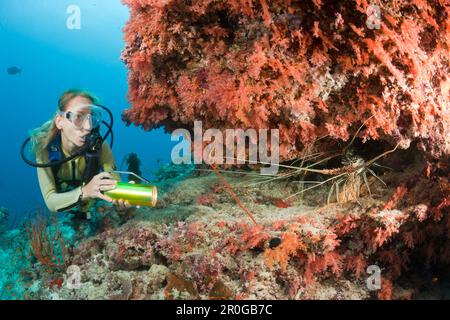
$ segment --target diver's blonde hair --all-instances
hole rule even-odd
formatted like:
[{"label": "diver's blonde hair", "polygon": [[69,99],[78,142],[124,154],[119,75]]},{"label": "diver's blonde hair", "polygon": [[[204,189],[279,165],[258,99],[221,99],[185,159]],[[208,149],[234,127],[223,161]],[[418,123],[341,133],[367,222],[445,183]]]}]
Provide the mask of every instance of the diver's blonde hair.
[{"label": "diver's blonde hair", "polygon": [[56,114],[61,111],[65,111],[69,102],[73,99],[77,97],[83,97],[89,99],[94,104],[98,104],[98,98],[94,95],[87,91],[76,89],[71,89],[64,92],[60,97],[58,101],[58,109],[52,119],[46,122],[41,126],[35,129],[30,131],[31,145],[31,152],[35,154],[43,152],[60,131],[56,126],[55,122]]}]

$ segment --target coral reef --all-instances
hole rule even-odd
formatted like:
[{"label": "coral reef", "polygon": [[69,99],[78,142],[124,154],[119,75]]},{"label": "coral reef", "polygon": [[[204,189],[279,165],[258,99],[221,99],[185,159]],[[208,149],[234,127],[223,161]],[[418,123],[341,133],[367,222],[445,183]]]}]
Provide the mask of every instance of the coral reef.
[{"label": "coral reef", "polygon": [[[149,130],[163,125],[169,131],[178,128],[192,129],[194,121],[201,120],[204,129],[243,129],[278,128],[280,132],[280,161],[316,159],[313,166],[307,161],[308,169],[320,162],[315,174],[296,175],[286,172],[279,174],[271,192],[264,194],[257,188],[234,191],[219,180],[210,190],[199,189],[185,195],[168,193],[159,210],[169,210],[171,203],[184,203],[183,212],[190,212],[185,222],[172,225],[155,244],[171,274],[164,296],[174,298],[170,291],[182,291],[189,297],[207,298],[211,289],[217,281],[230,289],[235,298],[271,299],[278,298],[349,298],[354,291],[359,298],[377,297],[381,299],[415,297],[420,284],[400,286],[403,277],[417,273],[433,274],[438,279],[448,277],[442,269],[448,268],[450,257],[448,161],[450,155],[449,58],[450,5],[444,0],[382,1],[352,0],[338,1],[237,1],[210,0],[204,1],[145,1],[123,0],[131,9],[131,18],[125,29],[126,48],[121,55],[129,71],[129,99],[132,106],[123,113],[124,120]],[[381,290],[369,293],[362,278],[371,264],[382,269]],[[322,181],[315,190],[316,196],[304,194],[304,183],[297,181],[295,186],[281,187],[281,176]],[[256,220],[254,224],[246,224],[238,219],[244,212]],[[372,168],[376,161],[390,167],[393,172]],[[302,208],[303,201],[292,195],[305,195],[309,208]],[[336,150],[337,156],[322,155],[330,150]],[[287,194],[277,195],[281,188],[290,190]],[[269,211],[262,209],[269,204],[274,206]],[[324,196],[329,204],[323,207]]]},{"label": "coral reef", "polygon": [[[445,160],[450,155],[449,58],[450,7],[445,0],[381,1],[353,0],[337,1],[234,0],[154,1],[122,0],[131,8],[131,18],[125,29],[126,48],[122,56],[129,70],[129,97],[132,107],[123,113],[124,120],[149,130],[162,125],[169,131],[175,128],[192,128],[194,120],[202,120],[204,129],[211,128],[280,128],[280,155],[282,160],[292,159],[298,156],[304,146],[324,136],[330,137],[324,143],[334,143],[351,138],[363,122],[367,124],[357,137],[363,140],[380,140],[407,149],[413,141],[427,156]],[[376,20],[376,8],[380,8],[380,21]]]},{"label": "coral reef", "polygon": [[160,165],[154,173],[155,179],[151,182],[158,187],[158,191],[159,197],[168,191],[176,185],[181,181],[190,176],[194,171],[196,165],[190,164],[177,164],[169,163]]},{"label": "coral reef", "polygon": [[9,218],[9,210],[6,208],[1,207],[0,210],[0,234],[1,234],[6,231],[7,227],[7,223]]},{"label": "coral reef", "polygon": [[[281,206],[276,199],[282,199],[296,191],[299,184],[292,181],[278,181],[253,187],[242,186],[243,181],[252,181],[249,177],[230,176],[228,180],[236,195],[254,216],[258,224],[254,225],[219,184],[221,180],[214,173],[192,176],[182,181],[164,195],[164,206],[157,208],[141,208],[112,228],[100,229],[92,236],[81,241],[74,253],[72,263],[80,268],[80,288],[76,290],[67,287],[67,274],[51,275],[40,272],[40,267],[30,271],[34,280],[25,294],[25,298],[56,299],[369,299],[408,299],[428,296],[422,288],[440,288],[431,292],[434,298],[448,298],[450,293],[448,269],[450,263],[449,182],[449,168],[441,168],[441,174],[427,177],[428,168],[417,153],[413,166],[409,164],[401,170],[388,171],[383,175],[387,188],[373,178],[371,182],[374,197],[364,193],[359,200],[324,205],[329,189],[324,187]],[[369,266],[376,266],[381,271],[381,287],[369,290],[367,283]],[[96,214],[105,217],[119,214],[108,208]],[[433,195],[432,200],[421,192],[426,188]],[[180,217],[173,214],[175,210],[185,212]],[[404,159],[404,154],[395,155]]]},{"label": "coral reef", "polygon": [[[91,208],[92,220],[76,225],[76,234],[68,232],[68,217],[48,226],[39,219],[33,230],[22,228],[1,234],[0,260],[8,276],[0,279],[1,298],[52,299],[382,299],[450,298],[450,167],[449,50],[450,8],[445,0],[354,1],[308,0],[304,1],[204,0],[123,0],[131,9],[131,19],[125,29],[126,48],[122,57],[129,70],[129,97],[132,107],[123,113],[124,120],[149,130],[163,125],[169,131],[176,128],[192,128],[194,120],[203,120],[203,128],[280,128],[280,159],[298,161],[315,172],[292,173],[292,167],[281,167],[279,175],[265,180],[247,168],[236,171],[219,170],[212,165],[213,173],[191,165],[164,165],[159,168],[154,183],[160,190],[157,206],[118,211],[114,206],[99,201]],[[73,247],[68,264],[55,254],[61,234]],[[381,21],[372,16],[375,4],[381,9]],[[305,192],[308,179],[315,183],[313,192]],[[324,151],[336,150],[337,156],[324,155]],[[27,244],[32,252],[21,251]]]},{"label": "coral reef", "polygon": [[30,249],[32,258],[36,259],[42,266],[47,267],[50,273],[57,271],[65,271],[70,264],[69,257],[69,248],[67,247],[61,232],[58,227],[58,221],[55,222],[52,229],[48,228],[48,223],[44,212],[39,212],[36,216],[35,222],[27,226],[27,233],[30,243]]},{"label": "coral reef", "polygon": [[26,239],[24,229],[15,229],[5,232],[4,234],[0,234],[0,263],[2,267],[0,274],[0,300],[9,299],[22,299],[25,292],[25,290],[32,291],[31,282],[36,279],[36,274],[30,265],[26,248],[27,248],[28,242]]}]

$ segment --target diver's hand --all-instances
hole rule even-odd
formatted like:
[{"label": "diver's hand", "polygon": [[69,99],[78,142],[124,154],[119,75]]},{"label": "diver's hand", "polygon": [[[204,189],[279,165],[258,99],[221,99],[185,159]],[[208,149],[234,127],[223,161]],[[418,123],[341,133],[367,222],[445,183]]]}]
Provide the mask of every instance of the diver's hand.
[{"label": "diver's hand", "polygon": [[104,200],[108,202],[113,202],[113,199],[103,194],[102,195],[102,191],[107,191],[112,190],[116,187],[117,181],[113,179],[113,176],[108,172],[103,172],[93,177],[89,183],[82,187],[82,200],[92,199],[95,198],[99,198]]}]

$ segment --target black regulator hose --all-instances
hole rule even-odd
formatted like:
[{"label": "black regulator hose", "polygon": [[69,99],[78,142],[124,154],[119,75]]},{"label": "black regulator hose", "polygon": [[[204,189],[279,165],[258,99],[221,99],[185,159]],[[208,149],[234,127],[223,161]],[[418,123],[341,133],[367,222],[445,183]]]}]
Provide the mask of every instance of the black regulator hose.
[{"label": "black regulator hose", "polygon": [[108,136],[111,134],[111,141],[110,146],[112,150],[113,144],[113,133],[112,129],[114,124],[114,119],[111,111],[105,106],[98,104],[95,105],[98,106],[105,110],[108,114],[110,119],[110,123],[108,125],[105,121],[101,121],[108,127],[108,130],[103,139],[104,142]]},{"label": "black regulator hose", "polygon": [[66,162],[70,161],[75,158],[82,155],[89,147],[87,145],[82,148],[74,154],[66,158],[62,159],[61,160],[49,163],[37,163],[30,160],[26,158],[25,153],[25,148],[31,139],[31,137],[28,137],[24,142],[22,145],[21,150],[21,156],[24,162],[31,166],[41,168],[45,168],[60,165]]},{"label": "black regulator hose", "polygon": [[[110,145],[111,149],[112,149],[114,137],[113,132],[111,129],[110,136],[111,134]],[[101,122],[108,128],[112,128],[111,126],[104,121]],[[106,138],[106,135],[105,136]]]}]

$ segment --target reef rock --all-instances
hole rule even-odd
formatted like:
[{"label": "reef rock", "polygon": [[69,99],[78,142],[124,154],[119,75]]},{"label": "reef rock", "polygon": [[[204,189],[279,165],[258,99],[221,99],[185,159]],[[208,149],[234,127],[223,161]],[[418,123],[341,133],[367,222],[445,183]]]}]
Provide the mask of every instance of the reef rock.
[{"label": "reef rock", "polygon": [[9,218],[9,210],[5,208],[1,207],[0,208],[0,234],[2,234],[5,230],[6,232],[7,227],[7,223]]},{"label": "reef rock", "polygon": [[[79,267],[81,290],[69,290],[65,273],[45,273],[42,265],[36,264],[24,274],[26,283],[25,297],[43,299],[58,297],[62,299],[353,299],[405,299],[429,297],[446,298],[448,289],[450,256],[449,176],[427,176],[419,153],[416,165],[393,171],[388,171],[382,176],[386,186],[373,177],[371,185],[372,197],[366,191],[358,200],[325,204],[330,187],[323,186],[314,192],[290,201],[288,206],[278,206],[272,199],[284,198],[297,191],[298,185],[278,180],[256,186],[245,186],[253,177],[230,177],[229,181],[234,187],[235,194],[256,219],[255,225],[234,202],[231,196],[218,188],[219,177],[212,173],[188,177],[164,195],[166,204],[165,208],[139,208],[137,213],[122,225],[99,233],[82,241],[76,249],[71,263]],[[197,204],[198,192],[204,194],[215,193],[215,201]],[[174,208],[184,214],[175,215]],[[378,284],[368,280],[379,278]],[[38,281],[40,290],[34,290]]]}]

